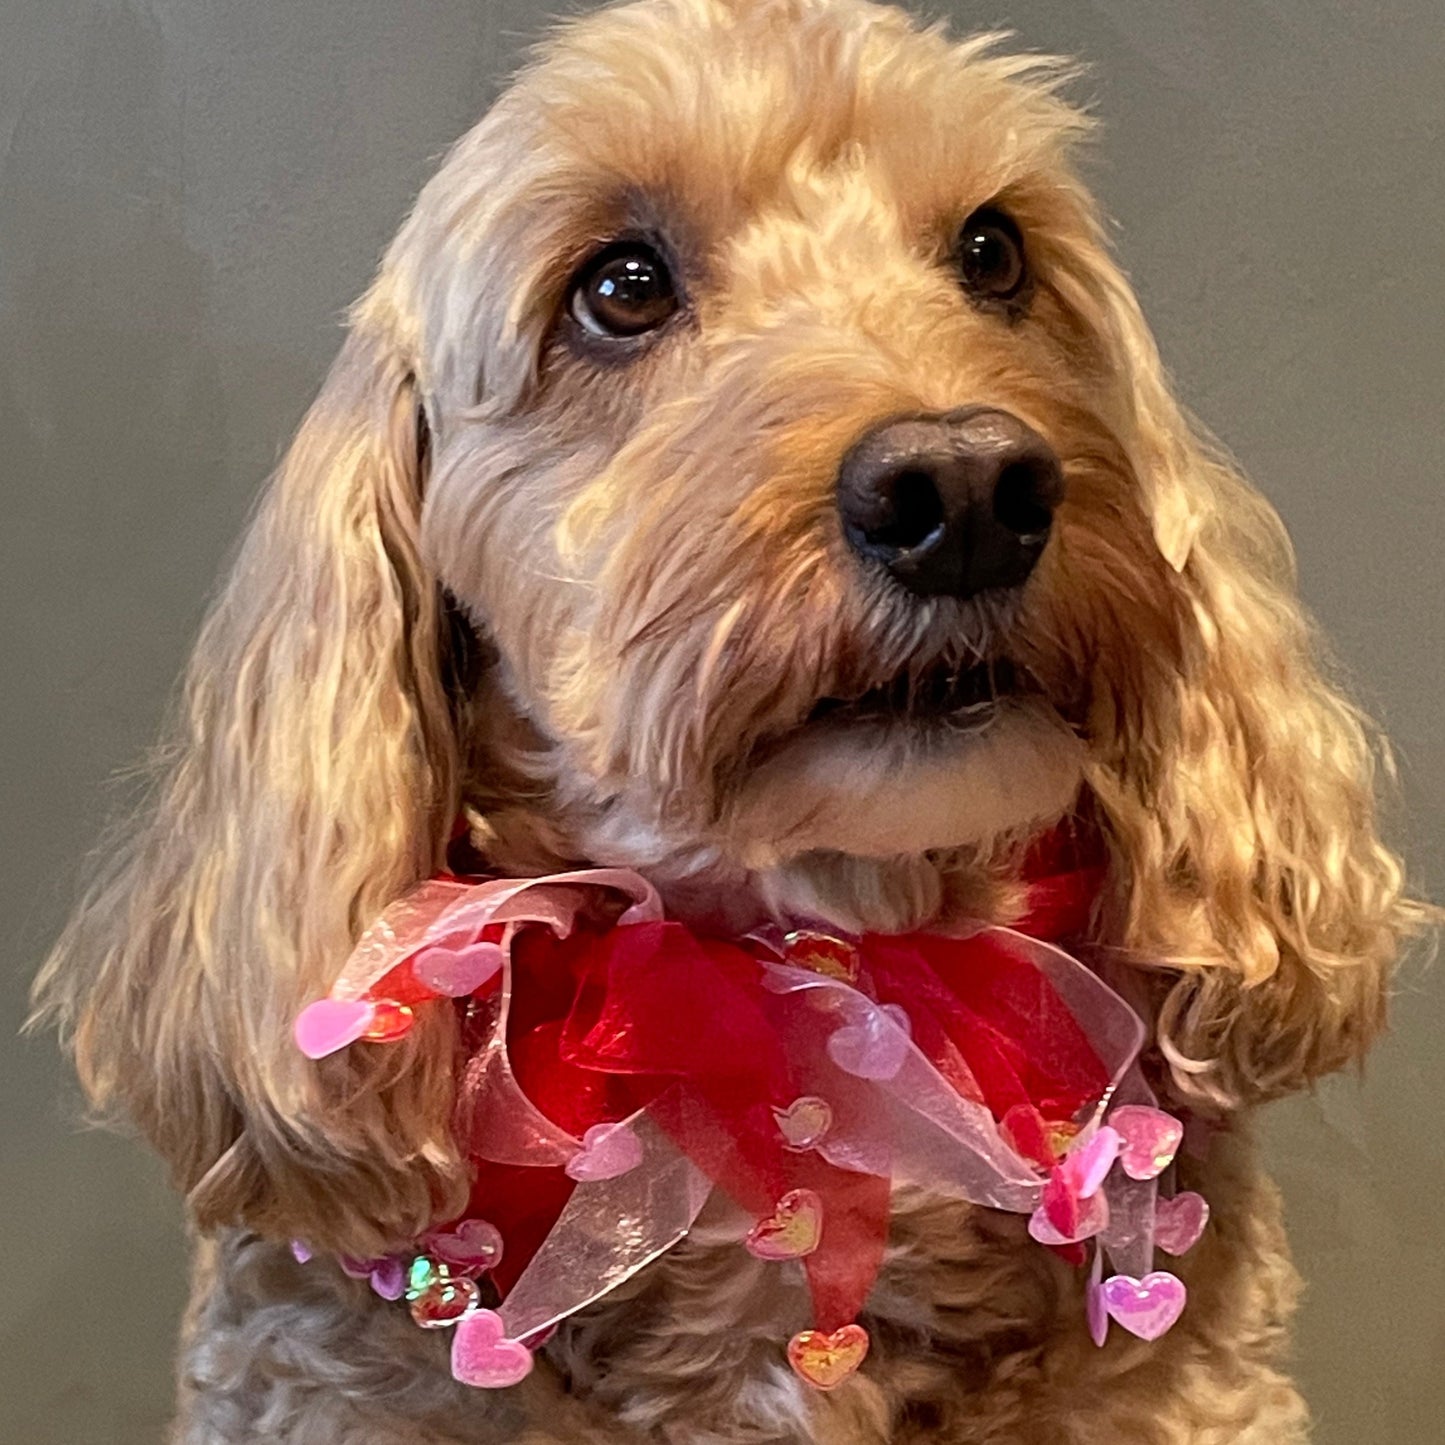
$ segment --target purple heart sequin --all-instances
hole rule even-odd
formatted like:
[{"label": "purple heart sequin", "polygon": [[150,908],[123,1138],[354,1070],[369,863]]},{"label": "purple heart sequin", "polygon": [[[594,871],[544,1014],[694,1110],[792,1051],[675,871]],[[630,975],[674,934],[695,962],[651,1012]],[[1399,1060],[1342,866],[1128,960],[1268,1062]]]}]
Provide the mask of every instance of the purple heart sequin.
[{"label": "purple heart sequin", "polygon": [[1154,1271],[1139,1279],[1126,1275],[1115,1275],[1104,1281],[1101,1288],[1104,1305],[1109,1316],[1129,1332],[1146,1341],[1156,1340],[1168,1331],[1180,1317],[1187,1299],[1187,1288],[1175,1275],[1164,1271]]},{"label": "purple heart sequin", "polygon": [[1153,1107],[1127,1104],[1116,1109],[1109,1115],[1109,1122],[1122,1137],[1123,1145],[1119,1158],[1124,1172],[1132,1179],[1143,1181],[1157,1178],[1175,1157],[1183,1137],[1183,1125],[1171,1115]]},{"label": "purple heart sequin", "polygon": [[911,1045],[910,1024],[906,1011],[899,1005],[870,1006],[866,1016],[859,1020],[839,1027],[828,1038],[827,1051],[834,1064],[842,1071],[859,1078],[876,1081],[890,1081],[900,1072]]},{"label": "purple heart sequin", "polygon": [[376,1267],[371,1270],[369,1276],[371,1287],[378,1296],[389,1301],[399,1300],[406,1290],[406,1270],[400,1257],[390,1257],[377,1262]]},{"label": "purple heart sequin", "polygon": [[1207,1201],[1195,1191],[1184,1191],[1170,1198],[1159,1197],[1155,1207],[1154,1240],[1158,1248],[1175,1257],[1184,1255],[1197,1243],[1209,1221],[1209,1207]]},{"label": "purple heart sequin", "polygon": [[486,1220],[473,1218],[460,1221],[447,1229],[431,1231],[422,1239],[426,1252],[442,1262],[464,1271],[478,1271],[494,1269],[503,1254],[503,1239],[496,1227]]},{"label": "purple heart sequin", "polygon": [[642,1163],[643,1153],[641,1142],[626,1124],[604,1124],[591,1127],[583,1135],[581,1149],[568,1160],[564,1167],[565,1174],[576,1182],[585,1183],[605,1181],[624,1175]]},{"label": "purple heart sequin", "polygon": [[481,941],[453,950],[435,943],[412,958],[412,972],[417,981],[440,995],[459,998],[468,996],[488,982],[502,967],[505,957],[503,949],[496,943]]}]

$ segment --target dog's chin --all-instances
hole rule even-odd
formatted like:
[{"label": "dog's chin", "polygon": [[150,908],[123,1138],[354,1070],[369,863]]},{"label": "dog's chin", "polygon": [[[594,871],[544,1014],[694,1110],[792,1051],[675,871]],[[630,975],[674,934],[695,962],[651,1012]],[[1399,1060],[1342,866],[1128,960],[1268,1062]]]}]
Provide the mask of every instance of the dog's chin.
[{"label": "dog's chin", "polygon": [[816,849],[868,858],[886,858],[978,844],[1045,826],[1065,814],[1078,793],[1083,774],[1084,746],[1052,707],[1039,698],[1005,698],[965,718],[925,720],[845,711],[813,718],[783,740],[746,776],[729,816],[728,851],[748,868],[769,869]]}]

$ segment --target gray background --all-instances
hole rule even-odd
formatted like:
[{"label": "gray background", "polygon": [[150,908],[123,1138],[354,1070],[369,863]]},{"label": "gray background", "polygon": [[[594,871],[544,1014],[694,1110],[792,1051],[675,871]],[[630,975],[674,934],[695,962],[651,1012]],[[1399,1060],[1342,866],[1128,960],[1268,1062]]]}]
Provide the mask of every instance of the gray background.
[{"label": "gray background", "polygon": [[[229,544],[337,344],[339,320],[441,149],[476,117],[546,10],[535,0],[0,0],[0,441],[5,857],[0,882],[0,1228],[0,1442],[123,1445],[157,1440],[168,1409],[170,1345],[184,1290],[180,1216],[152,1162],[128,1142],[80,1130],[75,1101],[49,1040],[15,1041],[27,976],[61,919],[115,776],[146,748]],[[1085,87],[1108,125],[1093,177],[1121,226],[1123,251],[1185,396],[1279,504],[1299,545],[1304,590],[1401,753],[1407,814],[1400,824],[1421,881],[1439,892],[1444,831],[1440,412],[1445,368],[1444,20],[1438,0],[982,0],[947,7],[962,28],[1010,23],[1030,48],[1071,51],[1094,67]],[[1373,1059],[1364,1089],[1346,1079],[1270,1114],[1270,1150],[1310,1288],[1299,1326],[1299,1367],[1326,1445],[1428,1445],[1445,1431],[1445,1262],[1440,1235],[1445,1078],[1440,981],[1414,969],[1403,982],[1394,1036]]]}]

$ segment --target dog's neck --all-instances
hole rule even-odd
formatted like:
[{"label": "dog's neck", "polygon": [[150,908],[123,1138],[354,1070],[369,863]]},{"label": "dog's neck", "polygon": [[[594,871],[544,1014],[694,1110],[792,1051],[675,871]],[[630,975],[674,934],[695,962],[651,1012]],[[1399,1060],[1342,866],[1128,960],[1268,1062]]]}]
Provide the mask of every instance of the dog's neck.
[{"label": "dog's neck", "polygon": [[578,867],[628,867],[657,887],[672,917],[711,932],[740,935],[765,922],[814,921],[850,931],[903,932],[970,920],[1009,924],[1024,912],[1023,861],[1032,840],[1059,820],[1057,812],[1026,812],[1016,832],[1002,832],[955,847],[881,856],[814,848],[781,857],[765,866],[750,865],[704,820],[676,822],[659,817],[648,805],[622,793],[600,794],[597,786],[517,703],[504,666],[488,671],[465,716],[458,719],[471,747],[464,814],[470,831],[465,869],[505,876],[536,876]]},{"label": "dog's neck", "polygon": [[750,869],[729,859],[720,848],[698,845],[668,849],[653,831],[618,826],[617,819],[515,805],[467,810],[469,854],[467,869],[511,876],[532,876],[579,866],[623,866],[641,873],[658,889],[671,916],[712,933],[741,934],[765,922],[816,921],[849,931],[901,932],[969,919],[1009,923],[1022,912],[1025,890],[1017,875],[1018,844],[985,855],[973,848],[887,858],[868,858],[823,851],[808,852],[765,870]]}]

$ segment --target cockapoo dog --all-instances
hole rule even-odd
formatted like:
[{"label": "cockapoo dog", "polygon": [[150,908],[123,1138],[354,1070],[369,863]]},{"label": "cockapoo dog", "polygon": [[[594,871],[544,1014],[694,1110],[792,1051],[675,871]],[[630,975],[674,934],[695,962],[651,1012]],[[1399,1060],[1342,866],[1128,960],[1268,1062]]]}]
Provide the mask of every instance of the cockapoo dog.
[{"label": "cockapoo dog", "polygon": [[[1381,1030],[1391,961],[1417,915],[1375,824],[1373,732],[1322,673],[1280,522],[1267,503],[1190,429],[1072,159],[1090,125],[1059,93],[1067,69],[979,38],[957,43],[863,0],[634,0],[566,24],[429,182],[353,316],[341,355],[269,491],[195,651],[177,740],[150,819],[118,849],[41,976],[39,1006],[67,1032],[91,1097],[130,1116],[169,1163],[202,1237],[181,1356],[178,1440],[189,1442],[885,1442],[1090,1445],[1303,1441],[1307,1410],[1280,1365],[1298,1282],[1250,1136],[1253,1107],[1357,1059]],[[450,1129],[457,1015],[434,1009],[404,1039],[311,1062],[291,1042],[296,1010],[327,991],[363,927],[464,847],[476,872],[519,877],[590,864],[638,870],[697,931],[738,937],[769,918],[888,933],[1017,918],[1027,849],[1061,827],[1097,849],[1107,871],[1075,953],[1105,962],[1151,1029],[1146,1069],[1162,1103],[1213,1137],[1176,1166],[1213,1204],[1212,1224],[1179,1269],[1191,1303],[1163,1339],[1088,1339],[1079,1272],[1025,1238],[1023,1217],[910,1192],[895,1199],[888,1257],[864,1318],[874,1346],[859,1374],[828,1394],[807,1389],[780,1355],[802,1282],[699,1229],[615,1294],[560,1327],[524,1383],[491,1393],[452,1380],[444,1341],[323,1259],[301,1267],[289,1239],[328,1255],[379,1256],[460,1209],[468,1166]]]}]

